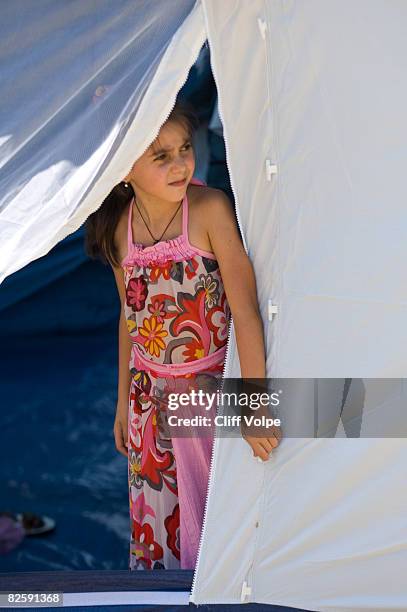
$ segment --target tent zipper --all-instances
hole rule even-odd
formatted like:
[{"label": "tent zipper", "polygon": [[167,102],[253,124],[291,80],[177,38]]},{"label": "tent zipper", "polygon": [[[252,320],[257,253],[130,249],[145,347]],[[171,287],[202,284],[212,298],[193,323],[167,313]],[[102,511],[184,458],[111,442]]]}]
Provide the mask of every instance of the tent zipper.
[{"label": "tent zipper", "polygon": [[[197,569],[202,551],[203,536],[207,520],[207,507],[213,485],[212,478],[214,459],[216,432],[215,428],[214,442],[212,449],[209,474],[209,480],[205,506],[203,524],[200,536],[197,559],[194,571],[190,596],[190,602],[195,588],[197,573]],[[234,197],[236,218],[245,251],[248,255],[248,249],[242,227],[239,204],[234,187],[234,183],[230,163],[231,156],[227,137],[223,129],[223,134],[226,156],[226,164],[228,171],[232,192]],[[217,62],[213,53],[210,53],[210,57],[212,69],[218,93],[218,109],[222,124],[224,126],[223,100],[220,94],[219,81],[219,74]],[[252,576],[253,561],[247,573],[246,579],[243,583],[240,595],[241,603],[252,594],[251,580]],[[222,375],[222,387],[223,387],[230,348],[230,338],[232,330],[233,320],[231,316],[229,324],[225,357]],[[266,167],[267,177],[277,173],[277,166],[269,160],[266,160]],[[263,40],[266,42],[267,27],[267,22],[259,18],[258,23]],[[267,74],[268,96],[270,102],[269,64],[267,56]],[[276,312],[276,306],[272,304],[269,308],[269,315]],[[207,17],[204,9],[205,20],[207,21]]]},{"label": "tent zipper", "polygon": [[[215,448],[216,428],[215,432],[210,464],[208,488],[205,503],[205,507],[203,523],[201,531],[196,563],[194,571],[190,596],[190,602],[195,589],[197,574],[197,570],[202,552],[203,536],[207,521],[207,513],[208,501],[210,497],[213,486],[212,478]],[[234,198],[236,218],[245,251],[248,255],[248,249],[242,227],[240,213],[240,209],[234,186],[230,164],[230,151],[227,137],[223,129],[223,134],[226,156],[226,164],[230,180],[230,184]],[[268,100],[268,104],[271,105],[270,94],[271,85],[270,80],[270,62],[268,56],[267,34],[270,15],[266,9],[266,20],[259,18],[258,23],[259,29],[262,37],[265,42],[266,50]],[[223,100],[220,94],[218,65],[214,55],[211,51],[210,59],[218,95],[218,109],[222,124],[224,126]],[[247,572],[245,581],[243,582],[240,594],[240,600],[243,604],[246,599],[252,597],[252,583],[253,565],[254,561],[252,561]],[[225,377],[227,363],[230,350],[230,338],[232,329],[233,321],[231,316],[229,325],[225,357],[222,375],[222,388]],[[278,166],[270,160],[266,160],[266,169],[267,179],[271,181],[271,176],[277,173]],[[277,306],[273,304],[269,304],[269,318],[277,312]],[[204,14],[207,31],[210,30],[207,21],[207,16],[204,8]]]},{"label": "tent zipper", "polygon": [[[215,446],[216,428],[212,448],[209,472],[209,480],[207,493],[206,497],[203,523],[200,536],[200,540],[198,548],[197,559],[194,571],[190,595],[191,598],[195,586],[196,578],[196,571],[202,548],[203,534],[207,516],[207,510],[208,500],[210,496],[211,482],[211,476],[213,469],[214,452]],[[238,225],[246,252],[247,252],[247,247],[245,242],[239,215],[239,211],[237,201],[236,194],[233,188],[232,183],[230,167],[228,161],[230,158],[229,148],[225,136],[224,137],[226,156],[226,165],[228,170],[233,196],[234,196],[236,217]],[[230,317],[228,328],[228,333],[225,356],[222,374],[222,385],[225,377],[226,365],[230,346],[230,339],[232,324],[232,317]],[[158,134],[162,126],[167,120],[176,104],[177,98],[176,96],[169,111],[153,136],[152,142]],[[218,96],[219,114],[223,125],[224,125],[222,107],[218,90]],[[178,83],[178,93],[188,79],[189,70],[186,77]],[[212,68],[213,64],[212,54],[211,55]],[[205,44],[209,44],[207,40]]]},{"label": "tent zipper", "polygon": [[[156,131],[151,138],[151,143],[157,137],[161,128],[165,123],[170,115],[175,106],[177,102],[177,97],[179,92],[188,80],[190,70],[197,60],[201,51],[202,47],[199,50],[195,59],[191,65],[185,77],[182,78],[177,84],[177,94],[170,109],[158,127]],[[222,375],[222,381],[223,381],[227,356],[230,333],[230,325],[229,323],[228,337],[227,342],[227,346],[225,354],[225,358]],[[190,594],[192,594],[196,577],[196,566],[195,565],[194,572],[191,590]],[[214,443],[212,449],[210,467],[210,475],[212,471],[213,458],[214,454]],[[202,539],[203,527],[202,528],[200,537],[200,541],[198,549],[198,559],[202,544]],[[205,502],[205,512],[204,527],[206,516],[206,512],[209,495],[209,491],[208,490]],[[203,44],[208,45],[208,40]],[[220,113],[220,107],[219,110]]]},{"label": "tent zipper", "polygon": [[[205,504],[203,523],[201,531],[196,563],[194,570],[190,596],[190,602],[195,588],[197,573],[197,569],[202,550],[203,538],[204,531],[206,526],[208,501],[210,497],[213,486],[212,479],[215,449],[216,433],[216,427],[214,437],[212,448],[209,472],[209,479]],[[230,151],[228,141],[223,126],[223,137],[225,146],[226,160],[226,164],[230,180],[230,184],[234,199],[235,205],[235,213],[237,222],[245,251],[248,255],[248,250],[241,224],[240,211],[238,201],[235,190],[233,186],[235,184],[232,178],[232,173],[230,165]],[[218,76],[219,76],[218,67],[213,53],[210,53],[210,59],[213,73],[217,89],[218,99],[218,108],[222,126],[225,125],[224,121],[223,104],[218,85],[219,81]],[[232,330],[233,320],[231,315],[230,317],[226,346],[225,356],[221,381],[221,388],[223,388],[229,352],[230,352],[230,338]]]}]

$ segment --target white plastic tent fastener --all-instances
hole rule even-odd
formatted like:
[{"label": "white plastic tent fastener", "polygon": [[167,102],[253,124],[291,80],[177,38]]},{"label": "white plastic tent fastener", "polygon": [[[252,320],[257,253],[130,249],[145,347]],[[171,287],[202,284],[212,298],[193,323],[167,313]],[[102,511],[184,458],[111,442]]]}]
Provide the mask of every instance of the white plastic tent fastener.
[{"label": "white plastic tent fastener", "polygon": [[267,180],[270,181],[271,181],[271,179],[272,175],[277,174],[277,166],[276,164],[272,164],[270,159],[267,159],[266,162],[266,166]]},{"label": "white plastic tent fastener", "polygon": [[268,320],[271,321],[273,317],[273,315],[278,313],[278,307],[277,305],[272,303],[270,299],[268,302]]},{"label": "white plastic tent fastener", "polygon": [[242,586],[241,595],[241,602],[244,602],[249,595],[251,595],[252,590],[250,586],[249,587],[246,581],[244,581]]},{"label": "white plastic tent fastener", "polygon": [[257,18],[257,19],[260,32],[263,39],[264,40],[265,40],[267,28],[267,23],[260,17]]}]

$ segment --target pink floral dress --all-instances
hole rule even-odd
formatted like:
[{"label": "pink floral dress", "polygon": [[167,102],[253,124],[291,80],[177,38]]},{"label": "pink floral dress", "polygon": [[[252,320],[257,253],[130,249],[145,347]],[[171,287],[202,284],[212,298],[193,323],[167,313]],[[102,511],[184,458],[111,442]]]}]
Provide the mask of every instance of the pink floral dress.
[{"label": "pink floral dress", "polygon": [[[168,426],[168,393],[187,390],[207,380],[219,381],[222,376],[230,318],[230,312],[215,255],[190,244],[188,236],[188,200],[185,194],[182,206],[182,235],[144,248],[140,243],[133,243],[132,224],[133,199],[129,205],[128,226],[128,252],[122,263],[125,277],[126,299],[124,306],[128,329],[132,342],[132,351],[129,365],[132,375],[129,397],[128,441],[129,445],[128,475],[131,530],[129,569],[193,569],[196,561],[206,499],[213,435],[180,437],[171,436]],[[193,178],[192,184],[205,184]]]}]

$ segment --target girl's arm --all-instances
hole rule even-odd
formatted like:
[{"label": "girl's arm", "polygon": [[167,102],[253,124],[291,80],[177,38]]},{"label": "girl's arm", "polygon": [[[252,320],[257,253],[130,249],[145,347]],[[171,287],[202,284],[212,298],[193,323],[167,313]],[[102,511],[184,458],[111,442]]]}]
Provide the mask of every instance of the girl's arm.
[{"label": "girl's arm", "polygon": [[242,378],[265,378],[266,372],[265,350],[263,324],[259,310],[255,277],[252,264],[246,253],[240,237],[229,198],[220,190],[216,190],[209,199],[208,219],[210,219],[208,233],[211,245],[219,264],[221,274],[232,315],[234,324]]},{"label": "girl's arm", "polygon": [[[264,379],[266,375],[266,360],[263,324],[259,309],[255,276],[252,264],[246,253],[239,234],[230,200],[221,190],[213,190],[213,194],[207,199],[208,236],[218,262],[234,324],[242,379]],[[277,428],[270,428],[270,434],[265,437],[243,435],[253,451],[253,455],[267,461],[270,452],[277,446],[281,437],[281,431]],[[255,414],[260,415],[262,409]]]},{"label": "girl's arm", "polygon": [[119,323],[119,366],[118,389],[118,406],[127,412],[128,408],[131,374],[129,368],[129,364],[132,344],[128,330],[125,315],[122,308]]},{"label": "girl's arm", "polygon": [[127,442],[128,406],[131,376],[129,368],[129,363],[131,352],[131,341],[124,312],[125,286],[122,268],[112,266],[120,298],[121,308],[118,330],[118,395],[116,417],[114,427],[114,435],[117,450],[127,457]]}]

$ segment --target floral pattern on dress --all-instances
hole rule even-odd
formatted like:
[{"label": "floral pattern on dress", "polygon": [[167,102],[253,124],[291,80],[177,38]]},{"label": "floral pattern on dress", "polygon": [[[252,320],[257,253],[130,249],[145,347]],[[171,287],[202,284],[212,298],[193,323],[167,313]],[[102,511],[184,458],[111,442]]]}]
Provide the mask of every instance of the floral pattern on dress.
[{"label": "floral pattern on dress", "polygon": [[[177,464],[168,423],[168,394],[183,392],[204,383],[214,388],[222,375],[223,357],[210,367],[206,366],[196,371],[189,370],[182,374],[161,375],[153,368],[166,367],[175,364],[192,364],[215,353],[226,346],[230,313],[218,263],[213,256],[206,256],[190,245],[184,234],[177,239],[162,242],[152,247],[143,248],[131,242],[129,224],[129,252],[123,263],[126,297],[123,306],[132,347],[130,363],[131,381],[129,396],[128,433],[129,450],[128,457],[128,479],[131,528],[129,569],[179,569],[181,556],[180,524],[181,518],[178,494]],[[144,365],[140,365],[135,359],[136,353],[143,357]]]}]

